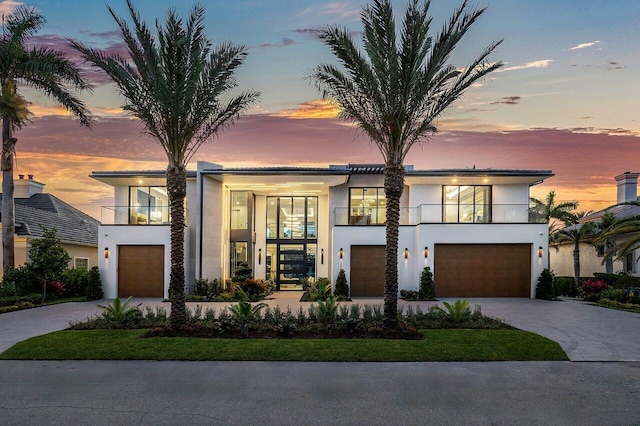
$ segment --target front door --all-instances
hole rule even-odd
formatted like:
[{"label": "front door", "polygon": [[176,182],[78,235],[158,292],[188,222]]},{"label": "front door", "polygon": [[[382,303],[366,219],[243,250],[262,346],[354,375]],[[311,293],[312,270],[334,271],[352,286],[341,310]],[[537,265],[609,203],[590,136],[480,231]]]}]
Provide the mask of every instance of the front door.
[{"label": "front door", "polygon": [[302,290],[302,281],[306,274],[306,256],[304,244],[279,244],[278,278],[277,283],[280,290]]}]

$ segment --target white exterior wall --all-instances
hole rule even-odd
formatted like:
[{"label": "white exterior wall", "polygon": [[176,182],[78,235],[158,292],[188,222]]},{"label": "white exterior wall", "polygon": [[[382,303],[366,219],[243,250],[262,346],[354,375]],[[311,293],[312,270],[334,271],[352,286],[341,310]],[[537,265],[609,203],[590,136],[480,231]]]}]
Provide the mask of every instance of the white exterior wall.
[{"label": "white exterior wall", "polygon": [[[417,290],[421,273],[424,267],[429,266],[434,269],[434,259],[437,254],[435,244],[503,244],[512,243],[531,244],[531,297],[535,297],[535,288],[539,275],[547,265],[548,236],[547,235],[547,224],[456,224],[438,225],[433,223],[414,226],[401,226],[398,247],[398,289]],[[347,279],[350,283],[350,245],[385,245],[385,226],[341,226],[333,229],[334,248],[331,254],[334,261],[331,278],[334,283],[340,269],[344,268]],[[429,257],[424,259],[424,246],[429,247]],[[339,261],[339,250],[342,246],[344,253],[343,260]],[[404,259],[404,248],[409,248],[409,259]],[[545,254],[540,258],[537,251],[541,245]],[[437,276],[434,270],[434,277],[437,287]]]},{"label": "white exterior wall", "polygon": [[[164,270],[164,297],[168,299],[168,293],[170,277],[170,225],[130,226],[109,225],[110,226],[99,226],[98,247],[98,265],[100,272],[105,298],[111,299],[118,297],[117,291],[118,287],[117,281],[118,275],[117,271],[118,263],[118,245],[164,245],[165,249]],[[185,249],[189,247],[188,239],[189,231],[185,232]],[[109,258],[105,260],[104,253],[105,248],[109,248]]]},{"label": "white exterior wall", "polygon": [[[202,226],[202,231],[198,233],[198,239],[202,237],[202,242],[198,241],[198,249],[202,247],[202,254],[198,253],[195,263],[197,268],[201,269],[201,277],[211,279],[223,278],[224,273],[223,259],[228,259],[228,252],[229,248],[228,237],[228,219],[225,224],[224,220],[228,204],[228,200],[225,201],[223,195],[223,188],[221,182],[207,177],[202,178],[202,199],[204,204],[200,213],[201,217],[197,226]],[[198,270],[195,275],[198,276]]]}]

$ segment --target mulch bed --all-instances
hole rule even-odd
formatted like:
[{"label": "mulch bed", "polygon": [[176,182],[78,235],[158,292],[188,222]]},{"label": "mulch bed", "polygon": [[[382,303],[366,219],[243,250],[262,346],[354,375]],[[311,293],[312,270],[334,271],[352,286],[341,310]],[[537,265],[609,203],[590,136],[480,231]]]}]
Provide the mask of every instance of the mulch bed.
[{"label": "mulch bed", "polygon": [[243,335],[239,330],[228,330],[221,332],[217,329],[206,327],[199,325],[192,325],[179,329],[174,329],[167,327],[157,327],[150,330],[142,335],[143,338],[158,337],[178,337],[203,338],[248,339],[359,339],[390,339],[413,340],[420,340],[424,338],[423,334],[414,329],[401,328],[391,329],[379,328],[375,327],[368,329],[358,329],[351,332],[344,330],[339,330],[330,328],[313,330],[293,330],[285,333],[274,330],[258,330],[250,329],[247,336]]}]

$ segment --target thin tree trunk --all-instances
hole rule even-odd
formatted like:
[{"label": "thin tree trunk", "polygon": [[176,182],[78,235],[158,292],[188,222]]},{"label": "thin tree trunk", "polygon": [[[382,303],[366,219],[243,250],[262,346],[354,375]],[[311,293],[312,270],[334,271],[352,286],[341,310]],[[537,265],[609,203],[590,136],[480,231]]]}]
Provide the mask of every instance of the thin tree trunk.
[{"label": "thin tree trunk", "polygon": [[580,285],[580,253],[577,243],[576,245],[573,252],[574,264],[574,279],[576,287],[577,289]]},{"label": "thin tree trunk", "polygon": [[397,324],[398,268],[398,261],[397,259],[398,247],[400,209],[400,200],[404,187],[404,167],[400,164],[386,163],[384,171],[384,186],[387,204],[386,225],[385,268],[384,309],[384,323],[387,328],[394,328]]},{"label": "thin tree trunk", "polygon": [[171,254],[170,252],[171,265],[169,295],[171,305],[170,326],[175,329],[183,327],[186,323],[186,307],[184,290],[185,286],[184,249],[184,200],[186,196],[186,168],[182,165],[176,166],[169,166],[166,173],[167,187],[170,206],[171,220]]},{"label": "thin tree trunk", "polygon": [[2,203],[1,212],[2,228],[3,270],[5,274],[8,269],[15,266],[14,246],[15,224],[14,190],[13,169],[15,146],[17,139],[11,137],[11,130],[9,118],[5,116],[2,120],[2,143],[1,168],[3,177],[2,186]]},{"label": "thin tree trunk", "polygon": [[605,272],[608,274],[613,274],[613,257],[609,255],[611,250],[613,249],[613,244],[608,238],[605,243],[605,256],[607,256],[605,260]]}]

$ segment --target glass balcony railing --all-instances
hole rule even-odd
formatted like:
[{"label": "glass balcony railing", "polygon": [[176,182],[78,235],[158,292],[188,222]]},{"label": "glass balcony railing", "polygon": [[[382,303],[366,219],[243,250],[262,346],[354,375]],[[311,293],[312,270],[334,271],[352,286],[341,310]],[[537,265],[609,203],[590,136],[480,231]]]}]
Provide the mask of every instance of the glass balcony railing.
[{"label": "glass balcony railing", "polygon": [[153,206],[149,207],[131,206],[102,206],[101,211],[101,223],[104,225],[161,225],[170,223],[170,212],[168,206]]},{"label": "glass balcony railing", "polygon": [[[487,205],[481,204],[469,205],[423,204],[416,207],[400,207],[400,225],[409,225],[443,223],[481,224],[494,223],[547,223],[544,217],[528,204],[495,204]],[[373,225],[372,221],[360,212],[356,215],[347,207],[336,207],[333,212],[335,225]]]}]

